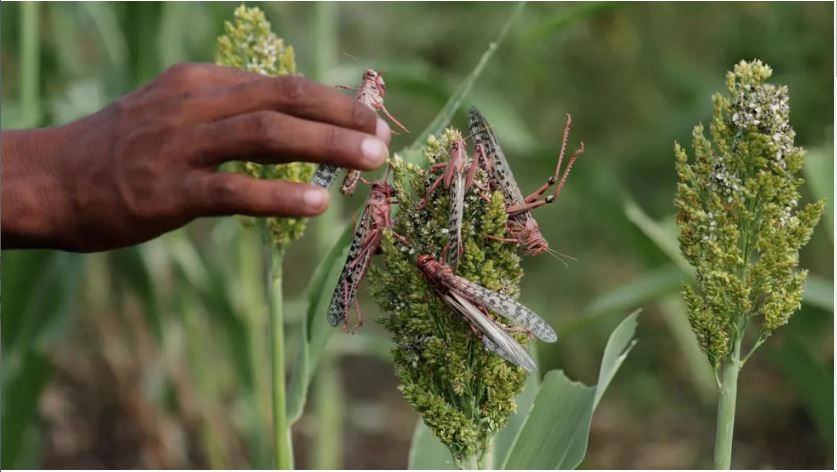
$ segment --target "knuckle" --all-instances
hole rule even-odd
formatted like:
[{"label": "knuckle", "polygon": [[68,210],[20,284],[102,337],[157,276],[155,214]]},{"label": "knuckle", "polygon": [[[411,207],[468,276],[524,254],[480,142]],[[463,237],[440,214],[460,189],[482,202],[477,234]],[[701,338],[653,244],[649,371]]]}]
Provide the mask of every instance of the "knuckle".
[{"label": "knuckle", "polygon": [[202,64],[184,62],[176,64],[167,69],[163,76],[179,85],[188,86],[198,85],[205,76],[205,68]]},{"label": "knuckle", "polygon": [[208,200],[214,205],[226,210],[235,207],[241,192],[241,187],[236,180],[227,178],[222,178],[213,182],[213,184],[209,186],[209,191]]},{"label": "knuckle", "polygon": [[260,111],[250,114],[246,120],[245,125],[247,131],[247,135],[254,141],[259,143],[270,142],[276,134],[277,123],[277,119],[274,113],[266,111]]},{"label": "knuckle", "polygon": [[334,156],[339,156],[344,136],[342,132],[336,127],[330,126],[326,128],[324,139],[325,151]]},{"label": "knuckle", "polygon": [[301,77],[291,76],[279,78],[279,86],[282,93],[288,103],[297,106],[303,106],[308,100],[309,86],[307,81]]},{"label": "knuckle", "polygon": [[367,106],[356,101],[353,101],[353,105],[351,111],[350,122],[350,126],[357,129],[366,130],[374,130],[376,119],[374,112]]}]

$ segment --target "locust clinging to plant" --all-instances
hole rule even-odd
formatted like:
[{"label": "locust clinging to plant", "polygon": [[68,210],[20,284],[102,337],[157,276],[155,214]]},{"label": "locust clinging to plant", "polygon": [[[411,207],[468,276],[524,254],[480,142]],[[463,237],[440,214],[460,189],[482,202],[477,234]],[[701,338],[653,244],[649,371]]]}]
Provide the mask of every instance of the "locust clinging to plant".
[{"label": "locust clinging to plant", "polygon": [[[360,87],[337,86],[342,89],[356,90],[356,100],[377,111],[383,111],[386,117],[406,132],[409,131],[398,120],[394,118],[384,105],[384,98],[386,87],[384,80],[380,73],[370,68],[364,72]],[[336,177],[338,167],[331,164],[321,164],[317,169],[312,181],[313,184],[326,188],[330,187]],[[349,170],[341,187],[341,192],[345,194],[353,194],[360,179],[360,171],[354,170]]]},{"label": "locust clinging to plant", "polygon": [[[393,225],[390,212],[392,189],[385,181],[376,181],[371,184],[370,192],[355,231],[346,261],[331,299],[328,311],[328,321],[333,327],[343,323],[344,329],[348,329],[348,317],[351,306],[355,303],[358,286],[369,268],[373,257],[379,248],[383,231]],[[364,321],[358,309],[358,321],[355,327],[360,327]]]},{"label": "locust clinging to plant", "polygon": [[463,316],[472,328],[480,337],[486,348],[515,364],[529,371],[534,370],[535,364],[524,348],[507,334],[504,329],[490,318],[488,311],[493,312],[513,322],[536,337],[547,342],[553,342],[557,340],[556,332],[538,315],[509,296],[495,292],[456,275],[449,266],[429,255],[422,255],[417,258],[416,264],[443,300]]},{"label": "locust clinging to plant", "polygon": [[[501,191],[506,202],[508,217],[507,228],[510,238],[503,240],[520,244],[529,255],[536,255],[546,252],[555,253],[549,249],[547,241],[540,231],[538,225],[531,212],[535,208],[553,201],[558,197],[577,157],[584,152],[584,143],[575,151],[569,159],[565,168],[561,173],[571,122],[571,118],[568,114],[564,130],[561,148],[554,176],[550,177],[545,184],[531,194],[524,197],[516,181],[506,158],[489,124],[479,111],[472,107],[469,111],[469,129],[474,138],[477,155],[485,157],[490,166],[486,169],[489,174],[489,181],[492,189]],[[557,185],[553,194],[540,198],[556,181]]]}]

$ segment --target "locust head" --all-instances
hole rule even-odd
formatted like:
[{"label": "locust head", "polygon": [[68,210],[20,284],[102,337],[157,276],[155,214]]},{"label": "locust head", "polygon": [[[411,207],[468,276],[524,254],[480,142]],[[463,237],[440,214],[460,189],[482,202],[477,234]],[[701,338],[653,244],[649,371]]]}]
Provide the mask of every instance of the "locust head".
[{"label": "locust head", "polygon": [[529,255],[535,256],[548,251],[549,247],[548,243],[540,231],[536,220],[531,217],[527,217],[523,221],[513,220],[508,221],[508,229],[511,236],[519,242],[519,243]]}]

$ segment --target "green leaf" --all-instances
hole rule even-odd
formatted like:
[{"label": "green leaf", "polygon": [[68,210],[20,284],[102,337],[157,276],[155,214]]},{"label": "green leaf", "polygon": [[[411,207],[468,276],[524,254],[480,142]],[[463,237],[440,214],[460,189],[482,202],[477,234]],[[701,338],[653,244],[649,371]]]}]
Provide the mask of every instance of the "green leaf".
[{"label": "green leaf", "polygon": [[676,342],[682,356],[691,373],[688,377],[693,384],[702,401],[708,404],[717,398],[717,385],[712,367],[705,354],[701,351],[696,337],[688,320],[688,316],[685,305],[679,294],[672,294],[664,297],[658,302],[663,313],[663,318]]},{"label": "green leaf", "polygon": [[665,295],[679,292],[683,282],[686,278],[681,269],[674,265],[667,265],[644,273],[630,282],[615,289],[598,296],[585,309],[586,317],[594,317],[598,315],[616,312],[622,312],[633,307],[639,306],[659,298]]},{"label": "green leaf", "polygon": [[525,5],[525,2],[519,2],[502,28],[495,41],[491,43],[471,72],[424,131],[420,134],[411,145],[400,152],[406,160],[416,162],[413,156],[420,156],[420,150],[429,135],[441,132],[449,123],[471,90],[474,84],[481,74],[498,47],[503,41],[511,26],[520,15]]},{"label": "green leaf", "polygon": [[596,392],[594,408],[597,406],[607,388],[629,353],[635,345],[637,341],[634,337],[637,325],[637,320],[640,310],[636,310],[622,321],[611,334],[608,341],[603,355],[596,387]]},{"label": "green leaf", "polygon": [[408,459],[408,468],[412,470],[448,470],[457,469],[450,452],[444,444],[439,439],[434,436],[432,432],[420,418],[417,423],[412,437]]},{"label": "green leaf", "polygon": [[562,371],[550,371],[545,378],[525,423],[513,445],[511,453],[503,465],[503,469],[574,469],[583,461],[593,412],[609,384],[635,343],[634,336],[639,309],[620,323],[612,333],[605,348],[597,386],[589,387],[568,379]]},{"label": "green leaf", "polygon": [[27,464],[27,459],[39,456],[29,451],[33,444],[37,445],[37,438],[32,437],[37,434],[37,424],[35,418],[38,400],[51,375],[52,365],[47,357],[32,351],[27,351],[11,373],[7,362],[4,358],[4,371],[2,387],[2,417],[0,421],[2,428],[2,461],[0,467],[6,470],[13,468],[30,468],[38,466],[37,462]]},{"label": "green leaf", "polygon": [[772,356],[772,360],[779,365],[785,376],[794,387],[806,409],[817,427],[821,436],[826,444],[833,445],[833,401],[834,397],[833,388],[833,368],[820,360],[812,354],[805,341],[798,338],[794,338],[787,342]]},{"label": "green leaf", "polygon": [[635,202],[632,198],[627,198],[624,207],[624,211],[627,218],[633,223],[667,255],[687,274],[693,274],[694,270],[681,254],[677,237],[678,230],[673,218],[669,219],[666,224],[660,223],[654,220],[643,211]]},{"label": "green leaf", "polygon": [[517,411],[508,419],[508,423],[499,431],[493,441],[494,455],[494,461],[493,468],[497,468],[506,461],[510,453],[515,440],[520,432],[531,410],[541,383],[538,375],[528,375],[522,391],[517,395],[516,399]]},{"label": "green leaf", "polygon": [[153,276],[150,272],[148,265],[140,247],[136,246],[122,249],[109,253],[109,259],[112,269],[111,274],[116,284],[123,285],[136,294],[143,306],[143,314],[157,342],[162,342],[163,330],[158,298]]},{"label": "green leaf", "polygon": [[[550,371],[546,376],[535,400],[533,408],[516,441],[503,469],[564,469],[573,468],[582,461],[586,447],[586,435],[589,429],[596,396],[596,389],[568,379],[562,371]],[[576,437],[583,434],[585,438],[582,448]]]},{"label": "green leaf", "polygon": [[343,266],[354,232],[354,225],[349,224],[335,243],[320,262],[315,271],[308,292],[308,307],[303,325],[301,340],[293,367],[288,392],[287,414],[291,424],[300,418],[303,411],[309,386],[316,366],[334,329],[327,323],[326,310]]},{"label": "green leaf", "polygon": [[826,199],[826,209],[823,220],[832,240],[834,236],[833,229],[834,222],[833,197],[833,188],[834,184],[833,179],[834,172],[833,155],[833,150],[826,147],[819,147],[808,151],[805,157],[805,164],[803,168],[806,180],[813,196],[817,200],[822,199]]},{"label": "green leaf", "polygon": [[543,42],[551,36],[577,23],[581,20],[603,12],[622,7],[621,3],[607,2],[586,2],[571,5],[555,14],[542,19],[540,23],[531,28],[525,33],[524,38],[527,47],[532,48]]},{"label": "green leaf", "polygon": [[803,293],[803,302],[810,305],[814,306],[833,313],[834,309],[834,299],[833,282],[817,275],[813,274],[809,274]]}]

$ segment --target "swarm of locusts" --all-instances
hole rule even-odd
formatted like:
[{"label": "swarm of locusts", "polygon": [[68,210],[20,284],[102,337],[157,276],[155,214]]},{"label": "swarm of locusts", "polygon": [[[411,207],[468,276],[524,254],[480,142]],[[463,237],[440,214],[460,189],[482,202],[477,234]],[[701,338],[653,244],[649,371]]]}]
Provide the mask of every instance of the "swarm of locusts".
[{"label": "swarm of locusts", "polygon": [[[520,255],[555,254],[540,231],[531,210],[556,200],[577,157],[583,152],[583,144],[565,160],[570,124],[568,115],[554,175],[548,177],[540,188],[525,196],[519,188],[502,148],[486,118],[476,108],[470,110],[468,135],[452,128],[428,139],[423,152],[429,164],[426,168],[405,162],[397,155],[390,158],[386,176],[372,183],[350,173],[346,182],[369,184],[369,194],[357,223],[347,258],[329,305],[328,322],[347,331],[358,329],[364,322],[356,300],[358,288],[367,273],[373,294],[387,316],[380,321],[395,336],[394,360],[402,394],[459,462],[475,457],[481,461],[488,441],[515,409],[514,396],[520,391],[527,373],[537,369],[526,342],[533,337],[549,343],[558,340],[555,331],[536,313],[516,301],[521,277]],[[372,76],[383,81],[375,71],[368,70],[356,96],[360,99]],[[333,180],[337,169],[317,173]],[[384,111],[382,100],[368,106]],[[381,255],[378,266],[371,266],[374,255]]]}]

